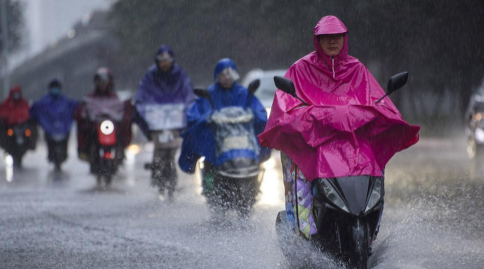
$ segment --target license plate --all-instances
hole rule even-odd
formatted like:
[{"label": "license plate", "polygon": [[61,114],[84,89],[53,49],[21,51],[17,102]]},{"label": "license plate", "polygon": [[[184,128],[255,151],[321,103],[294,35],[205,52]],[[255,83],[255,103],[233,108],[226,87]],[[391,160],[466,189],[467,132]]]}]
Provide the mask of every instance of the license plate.
[{"label": "license plate", "polygon": [[172,132],[168,131],[163,131],[162,133],[158,135],[158,142],[161,143],[168,143],[173,141],[174,140],[174,136]]},{"label": "license plate", "polygon": [[228,137],[224,139],[224,146],[227,150],[240,149],[245,149],[249,148],[250,143],[249,142],[249,138],[246,136],[231,136],[233,137]]},{"label": "license plate", "polygon": [[22,138],[17,138],[17,141],[16,141],[18,145],[23,145],[24,143],[24,139]]}]

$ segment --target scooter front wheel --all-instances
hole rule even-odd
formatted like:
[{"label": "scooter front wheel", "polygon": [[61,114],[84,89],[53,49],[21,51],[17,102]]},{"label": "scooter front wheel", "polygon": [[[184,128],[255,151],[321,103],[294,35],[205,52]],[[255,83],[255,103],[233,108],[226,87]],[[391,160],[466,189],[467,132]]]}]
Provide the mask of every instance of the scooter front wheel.
[{"label": "scooter front wheel", "polygon": [[348,263],[348,267],[352,269],[368,269],[369,247],[369,231],[368,227],[366,223],[359,220],[357,220],[355,224],[352,228],[352,241],[349,245],[353,248],[343,252],[349,255],[343,259]]},{"label": "scooter front wheel", "polygon": [[56,160],[54,163],[54,166],[56,171],[60,171],[61,169],[61,162]]},{"label": "scooter front wheel", "polygon": [[23,156],[19,154],[15,154],[11,157],[13,158],[13,162],[14,166],[19,168],[22,167],[22,160]]},{"label": "scooter front wheel", "polygon": [[106,175],[105,174],[104,179],[106,186],[109,186],[111,184],[112,180],[112,176],[110,175]]}]

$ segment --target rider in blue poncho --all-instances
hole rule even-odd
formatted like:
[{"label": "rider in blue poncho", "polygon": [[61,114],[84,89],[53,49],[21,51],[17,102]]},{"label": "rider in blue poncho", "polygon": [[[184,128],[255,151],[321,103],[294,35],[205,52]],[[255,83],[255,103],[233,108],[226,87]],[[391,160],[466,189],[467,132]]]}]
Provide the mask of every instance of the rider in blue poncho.
[{"label": "rider in blue poncho", "polygon": [[65,158],[67,158],[67,143],[74,118],[73,118],[78,102],[70,99],[61,93],[62,85],[57,79],[53,79],[49,84],[48,88],[49,90],[48,94],[44,95],[41,99],[34,103],[30,110],[30,117],[44,129],[45,133],[45,137],[49,151],[48,159],[52,162],[52,148],[54,140],[62,140],[65,153]]},{"label": "rider in blue poncho", "polygon": [[[224,162],[239,157],[248,157],[260,162],[267,160],[270,156],[270,150],[259,146],[259,152],[254,153],[238,150],[233,150],[216,155],[216,143],[211,126],[207,121],[213,110],[208,100],[204,98],[198,98],[187,114],[187,129],[183,134],[183,141],[182,150],[179,161],[179,165],[182,170],[188,173],[193,173],[198,159],[204,155],[206,164],[207,162],[215,167],[222,165]],[[219,61],[216,66],[214,72],[214,77],[215,83],[208,88],[210,95],[216,109],[232,106],[237,106],[244,107],[249,97],[248,90],[235,81],[239,78],[235,64],[232,60],[226,58]],[[260,134],[264,129],[268,118],[265,109],[257,98],[253,96],[249,106],[254,114],[254,130],[256,135]]]},{"label": "rider in blue poncho", "polygon": [[[155,62],[146,73],[140,83],[139,88],[135,97],[135,103],[138,105],[163,104],[184,104],[189,107],[195,100],[191,82],[188,76],[180,66],[176,64],[173,51],[168,45],[163,45],[159,47],[155,57]],[[135,121],[140,127],[149,140],[150,138],[150,131],[143,115],[144,111],[137,106],[137,113],[135,117]]]}]

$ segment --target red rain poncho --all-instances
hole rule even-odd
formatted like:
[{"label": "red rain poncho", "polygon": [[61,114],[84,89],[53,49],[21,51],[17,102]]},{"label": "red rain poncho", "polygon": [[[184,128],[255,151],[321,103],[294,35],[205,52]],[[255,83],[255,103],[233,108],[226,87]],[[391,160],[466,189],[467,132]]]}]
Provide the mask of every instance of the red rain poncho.
[{"label": "red rain poncho", "polygon": [[[28,101],[23,98],[21,89],[17,84],[11,88],[8,98],[4,102],[0,104],[0,124],[2,123],[8,125],[14,125],[19,124],[25,122],[30,119],[29,112],[29,105]],[[18,92],[21,97],[18,101],[13,100],[13,94]]]},{"label": "red rain poncho", "polygon": [[[297,99],[277,89],[269,119],[264,132],[259,137],[261,145],[281,150],[295,162],[308,179],[364,175],[381,176],[387,163],[395,153],[415,144],[418,140],[419,126],[411,126],[406,123],[390,99],[386,98],[376,106],[375,101],[386,94],[365,66],[357,59],[348,55],[348,46],[347,29],[339,19],[333,16],[327,16],[322,18],[316,26],[313,39],[316,50],[294,63],[284,76],[293,81],[296,89],[296,94],[309,105],[305,106]],[[340,53],[333,59],[324,53],[318,41],[318,35],[344,33],[344,45]]]}]

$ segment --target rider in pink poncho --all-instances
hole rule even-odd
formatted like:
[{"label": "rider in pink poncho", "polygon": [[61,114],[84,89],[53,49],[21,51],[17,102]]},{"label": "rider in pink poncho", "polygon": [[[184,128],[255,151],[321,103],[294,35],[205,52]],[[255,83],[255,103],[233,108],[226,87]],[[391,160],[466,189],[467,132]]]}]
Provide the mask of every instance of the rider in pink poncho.
[{"label": "rider in pink poncho", "polygon": [[279,90],[276,93],[269,119],[264,132],[259,137],[260,145],[281,150],[283,163],[286,193],[286,210],[290,219],[290,211],[293,211],[294,187],[293,180],[298,179],[298,196],[305,201],[299,204],[299,211],[301,232],[307,236],[316,233],[310,210],[311,198],[311,182],[316,178],[326,178],[365,175],[381,177],[386,164],[395,153],[415,144],[418,140],[419,126],[411,126],[406,123],[390,99],[386,98],[376,106],[375,102],[385,93],[366,67],[357,59],[348,55],[348,42],[347,29],[341,20],[333,16],[326,16],[319,21],[315,28],[313,41],[316,50],[297,61],[290,67],[285,76],[294,82],[297,96],[309,105],[304,105],[301,101]]}]

